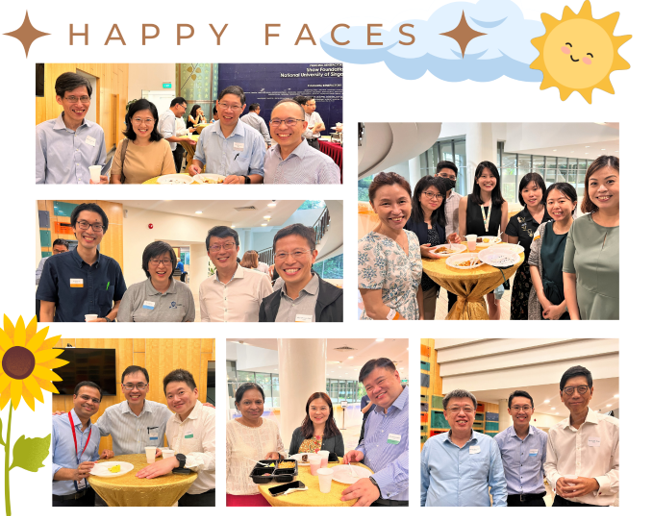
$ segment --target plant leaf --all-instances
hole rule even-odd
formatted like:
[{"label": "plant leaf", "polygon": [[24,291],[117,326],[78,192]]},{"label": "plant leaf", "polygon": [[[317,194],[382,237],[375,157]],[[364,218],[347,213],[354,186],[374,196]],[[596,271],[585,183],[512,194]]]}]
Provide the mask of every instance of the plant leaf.
[{"label": "plant leaf", "polygon": [[44,459],[49,455],[49,451],[51,439],[51,434],[44,438],[25,438],[24,434],[16,442],[13,448],[13,462],[10,468],[19,467],[32,472],[36,472],[39,468],[44,467]]}]

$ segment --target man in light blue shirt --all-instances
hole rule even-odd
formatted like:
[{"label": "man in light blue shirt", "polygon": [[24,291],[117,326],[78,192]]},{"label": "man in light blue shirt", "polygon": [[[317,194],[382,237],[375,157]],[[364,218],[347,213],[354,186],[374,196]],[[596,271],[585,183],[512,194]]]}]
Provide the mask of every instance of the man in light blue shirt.
[{"label": "man in light blue shirt", "polygon": [[433,437],[426,442],[421,453],[421,506],[445,507],[490,506],[490,493],[493,506],[506,506],[506,483],[499,450],[495,441],[490,437],[472,430],[477,404],[476,398],[469,391],[458,389],[446,395],[443,400],[444,415],[449,424],[451,430]]},{"label": "man in light blue shirt", "polygon": [[255,103],[250,105],[248,113],[240,118],[241,121],[249,125],[261,133],[266,144],[269,147],[271,140],[267,125],[266,124],[264,119],[260,115],[261,109],[259,103]]},{"label": "man in light blue shirt", "polygon": [[303,136],[308,127],[303,107],[292,99],[285,99],[278,102],[272,112],[270,122],[271,135],[277,144],[266,152],[264,169],[265,175],[264,183],[272,184],[276,183],[285,184],[340,184],[340,169],[330,157],[309,145],[307,141]]},{"label": "man in light blue shirt", "polygon": [[507,506],[546,506],[543,498],[546,494],[544,483],[544,474],[543,465],[546,460],[546,446],[548,437],[546,433],[530,425],[531,418],[534,412],[534,402],[530,394],[522,390],[516,390],[508,397],[508,412],[512,418],[513,425],[493,437],[499,447],[504,468],[507,485]]},{"label": "man in light blue shirt", "polygon": [[[94,464],[99,458],[99,445],[101,436],[97,427],[91,423],[91,418],[99,409],[102,396],[100,388],[97,384],[89,381],[82,381],[75,388],[73,398],[74,407],[69,413],[53,416],[52,442],[53,506],[94,506],[95,502],[94,491],[88,486],[87,481]],[[109,450],[105,450],[101,455],[101,459],[111,458],[114,454]]]},{"label": "man in light blue shirt", "polygon": [[192,163],[187,169],[192,176],[201,173],[203,167],[206,162],[206,173],[225,175],[224,184],[246,184],[263,182],[263,165],[266,146],[261,134],[250,126],[238,120],[245,107],[245,94],[240,86],[229,86],[220,92],[217,107],[219,120],[202,131],[198,141]]},{"label": "man in light blue shirt", "polygon": [[365,425],[364,437],[356,449],[345,453],[344,463],[362,462],[375,472],[368,478],[360,479],[342,492],[342,501],[358,499],[354,506],[408,506],[409,494],[409,473],[408,469],[409,389],[402,386],[399,374],[393,362],[387,358],[369,360],[360,370],[359,379],[363,384],[374,408],[369,410]]},{"label": "man in light blue shirt", "polygon": [[[76,73],[66,72],[58,77],[55,84],[56,101],[63,107],[63,111],[58,118],[43,122],[36,127],[36,184],[91,184],[89,167],[95,165],[104,166],[106,162],[106,147],[103,129],[97,124],[85,119],[91,104],[92,86],[87,79]],[[107,176],[101,176],[100,183],[107,183]]]}]

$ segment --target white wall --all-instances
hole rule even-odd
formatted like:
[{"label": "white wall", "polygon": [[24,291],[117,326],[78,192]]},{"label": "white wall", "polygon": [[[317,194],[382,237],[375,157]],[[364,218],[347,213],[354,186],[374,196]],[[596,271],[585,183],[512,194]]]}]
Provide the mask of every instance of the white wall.
[{"label": "white wall", "polygon": [[168,64],[133,64],[129,65],[128,89],[128,101],[135,99],[140,99],[142,90],[163,90],[163,83],[168,82],[172,83],[173,87],[167,91],[171,92],[175,92],[175,64],[170,63]]},{"label": "white wall", "polygon": [[[565,415],[557,416],[545,413],[535,412],[532,417],[530,424],[538,428],[544,429],[548,429],[555,425],[566,417]],[[507,411],[507,403],[505,411],[499,410],[499,430],[500,432],[513,425],[511,418]]]},{"label": "white wall", "polygon": [[[271,247],[273,243],[273,239],[277,232],[283,227],[296,223],[300,223],[306,226],[311,226],[317,221],[323,210],[321,209],[312,209],[310,210],[296,210],[285,222],[282,226],[273,228],[268,231],[251,231],[250,247],[244,250],[252,249],[258,251]],[[242,246],[242,241],[241,244],[241,251],[243,251]]]}]

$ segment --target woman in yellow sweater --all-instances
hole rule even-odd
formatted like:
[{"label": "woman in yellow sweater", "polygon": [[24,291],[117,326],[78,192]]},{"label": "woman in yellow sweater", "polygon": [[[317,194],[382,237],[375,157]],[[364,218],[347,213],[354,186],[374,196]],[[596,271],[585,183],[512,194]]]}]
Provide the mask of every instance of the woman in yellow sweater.
[{"label": "woman in yellow sweater", "polygon": [[127,128],[124,132],[125,138],[118,143],[111,169],[111,183],[120,184],[120,183],[139,184],[157,176],[176,173],[172,152],[169,144],[158,131],[157,127],[159,118],[157,109],[154,104],[145,99],[141,99],[130,106],[126,119]]}]

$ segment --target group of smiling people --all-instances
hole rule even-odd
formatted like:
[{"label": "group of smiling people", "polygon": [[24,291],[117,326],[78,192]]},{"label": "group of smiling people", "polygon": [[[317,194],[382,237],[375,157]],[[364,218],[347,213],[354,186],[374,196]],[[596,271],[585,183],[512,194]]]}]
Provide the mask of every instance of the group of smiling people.
[{"label": "group of smiling people", "polygon": [[[375,176],[369,188],[369,203],[379,218],[379,224],[360,240],[358,252],[358,281],[365,308],[361,319],[417,320],[434,319],[439,287],[422,271],[422,258],[430,258],[428,248],[445,243],[461,243],[467,234],[501,236],[502,241],[521,245],[524,249],[524,261],[515,274],[512,288],[511,319],[521,320],[562,319],[608,320],[619,319],[619,158],[612,156],[599,156],[588,168],[585,178],[584,198],[580,206],[583,216],[575,219],[578,203],[577,192],[571,184],[563,182],[554,183],[547,188],[542,176],[536,173],[526,174],[519,183],[518,199],[524,210],[508,218],[508,203],[502,197],[498,168],[488,160],[479,163],[475,172],[472,193],[462,198],[453,190],[458,170],[453,163],[445,161],[438,164],[435,176],[425,176],[419,180],[412,195],[409,183],[395,172],[381,172]],[[501,319],[500,300],[492,292],[487,295],[489,319]],[[450,310],[456,298],[454,293],[448,292]]]}]

